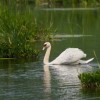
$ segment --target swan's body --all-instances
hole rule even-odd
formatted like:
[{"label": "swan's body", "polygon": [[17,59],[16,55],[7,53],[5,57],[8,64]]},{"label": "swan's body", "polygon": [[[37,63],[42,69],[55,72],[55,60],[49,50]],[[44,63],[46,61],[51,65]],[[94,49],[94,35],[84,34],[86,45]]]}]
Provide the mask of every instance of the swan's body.
[{"label": "swan's body", "polygon": [[93,58],[90,59],[86,61],[80,60],[85,57],[86,57],[86,54],[81,50],[77,48],[69,48],[62,52],[56,59],[51,62],[49,62],[49,58],[51,49],[51,44],[49,42],[45,42],[47,43],[44,43],[43,51],[45,49],[47,49],[46,53],[44,57],[43,63],[46,64],[52,65],[56,64],[54,65],[59,64],[86,64],[93,60]]}]

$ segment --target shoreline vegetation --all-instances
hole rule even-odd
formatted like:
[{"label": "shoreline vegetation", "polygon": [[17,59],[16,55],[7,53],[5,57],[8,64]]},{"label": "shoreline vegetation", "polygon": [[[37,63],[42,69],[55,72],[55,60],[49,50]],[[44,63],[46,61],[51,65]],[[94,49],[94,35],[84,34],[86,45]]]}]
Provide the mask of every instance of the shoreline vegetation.
[{"label": "shoreline vegetation", "polygon": [[34,59],[38,57],[39,53],[39,50],[35,49],[34,46],[34,42],[37,41],[47,40],[50,39],[51,29],[50,30],[51,25],[50,27],[45,27],[41,24],[38,25],[36,18],[35,18],[33,13],[30,10],[30,13],[27,9],[25,12],[15,12],[9,9],[9,8],[2,5],[0,5],[0,58],[34,58]]},{"label": "shoreline vegetation", "polygon": [[92,89],[95,88],[93,89],[97,88],[100,89],[100,70],[98,70],[94,72],[90,72],[79,74],[78,77],[80,80],[83,88],[88,88]]},{"label": "shoreline vegetation", "polygon": [[[28,7],[33,8],[43,7],[46,8],[93,8],[100,7],[100,0],[0,0],[0,3],[4,5],[10,7],[8,8],[12,8],[13,5],[13,8],[19,10],[17,9],[26,10],[24,9]],[[14,8],[15,7],[17,8]]]},{"label": "shoreline vegetation", "polygon": [[39,7],[43,7],[56,8],[83,8],[94,7],[92,8],[96,7],[100,7],[100,0],[35,0],[35,4],[37,8],[37,5]]}]

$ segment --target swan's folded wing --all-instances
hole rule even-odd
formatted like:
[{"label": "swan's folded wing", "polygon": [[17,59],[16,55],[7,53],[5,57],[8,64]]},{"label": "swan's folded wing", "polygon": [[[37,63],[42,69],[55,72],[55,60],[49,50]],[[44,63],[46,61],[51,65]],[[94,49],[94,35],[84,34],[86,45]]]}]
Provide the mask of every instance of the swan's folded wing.
[{"label": "swan's folded wing", "polygon": [[79,60],[84,57],[86,57],[86,54],[81,50],[77,48],[69,48],[67,49],[60,54],[55,60],[50,63],[53,64],[68,64],[73,63]]}]

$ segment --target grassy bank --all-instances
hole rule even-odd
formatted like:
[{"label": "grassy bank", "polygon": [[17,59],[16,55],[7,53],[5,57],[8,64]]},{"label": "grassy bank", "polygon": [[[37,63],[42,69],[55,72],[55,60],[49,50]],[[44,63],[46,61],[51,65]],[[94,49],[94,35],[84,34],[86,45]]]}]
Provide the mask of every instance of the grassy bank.
[{"label": "grassy bank", "polygon": [[100,88],[100,70],[98,70],[98,71],[86,73],[83,73],[78,76],[81,81],[83,87],[90,88]]},{"label": "grassy bank", "polygon": [[36,18],[34,16],[33,12],[26,11],[24,12],[16,12],[12,11],[5,7],[5,8],[1,6],[0,7],[0,58],[20,58],[24,57],[27,58],[35,56],[38,56],[39,51],[33,48],[34,44],[34,41],[40,40],[38,41],[50,39],[50,26],[49,28],[45,27],[41,24],[40,26],[40,24],[38,25]]}]

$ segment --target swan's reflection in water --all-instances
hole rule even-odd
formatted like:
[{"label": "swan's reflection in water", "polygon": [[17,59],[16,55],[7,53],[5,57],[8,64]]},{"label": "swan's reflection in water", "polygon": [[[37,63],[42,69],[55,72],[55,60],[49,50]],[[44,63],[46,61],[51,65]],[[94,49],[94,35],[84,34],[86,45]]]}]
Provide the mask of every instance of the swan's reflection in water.
[{"label": "swan's reflection in water", "polygon": [[49,67],[48,65],[45,65],[43,66],[44,70],[44,88],[45,86],[44,91],[47,97],[47,98],[45,99],[50,100],[51,90],[51,77]]},{"label": "swan's reflection in water", "polygon": [[79,81],[78,75],[83,72],[87,72],[92,71],[92,67],[89,65],[73,65],[75,66],[67,65],[54,65],[50,66],[52,70],[53,75],[57,78],[56,79],[60,80],[59,81],[58,85],[59,83],[62,87],[62,85],[66,86],[64,85],[69,86],[73,86],[71,85],[76,86],[80,84],[80,79]]},{"label": "swan's reflection in water", "polygon": [[[69,94],[70,95],[68,96],[73,95],[69,92],[74,91],[76,94],[76,89],[79,93],[79,90],[77,90],[81,88],[80,83],[80,79],[79,81],[78,75],[83,72],[87,72],[92,71],[92,67],[89,65],[77,65],[73,66],[63,65],[53,65],[47,66],[49,65],[45,65],[43,66],[44,70],[44,91],[47,97],[46,100],[50,100],[51,99],[50,97],[52,88],[54,90],[55,87],[56,89],[54,93],[56,92],[56,96],[57,94],[60,95],[64,92],[64,95],[65,94]],[[51,82],[51,76],[52,78],[52,85]],[[65,90],[66,91],[68,92],[65,93]],[[56,90],[58,89],[59,91]],[[51,74],[50,72],[51,70]]]}]

